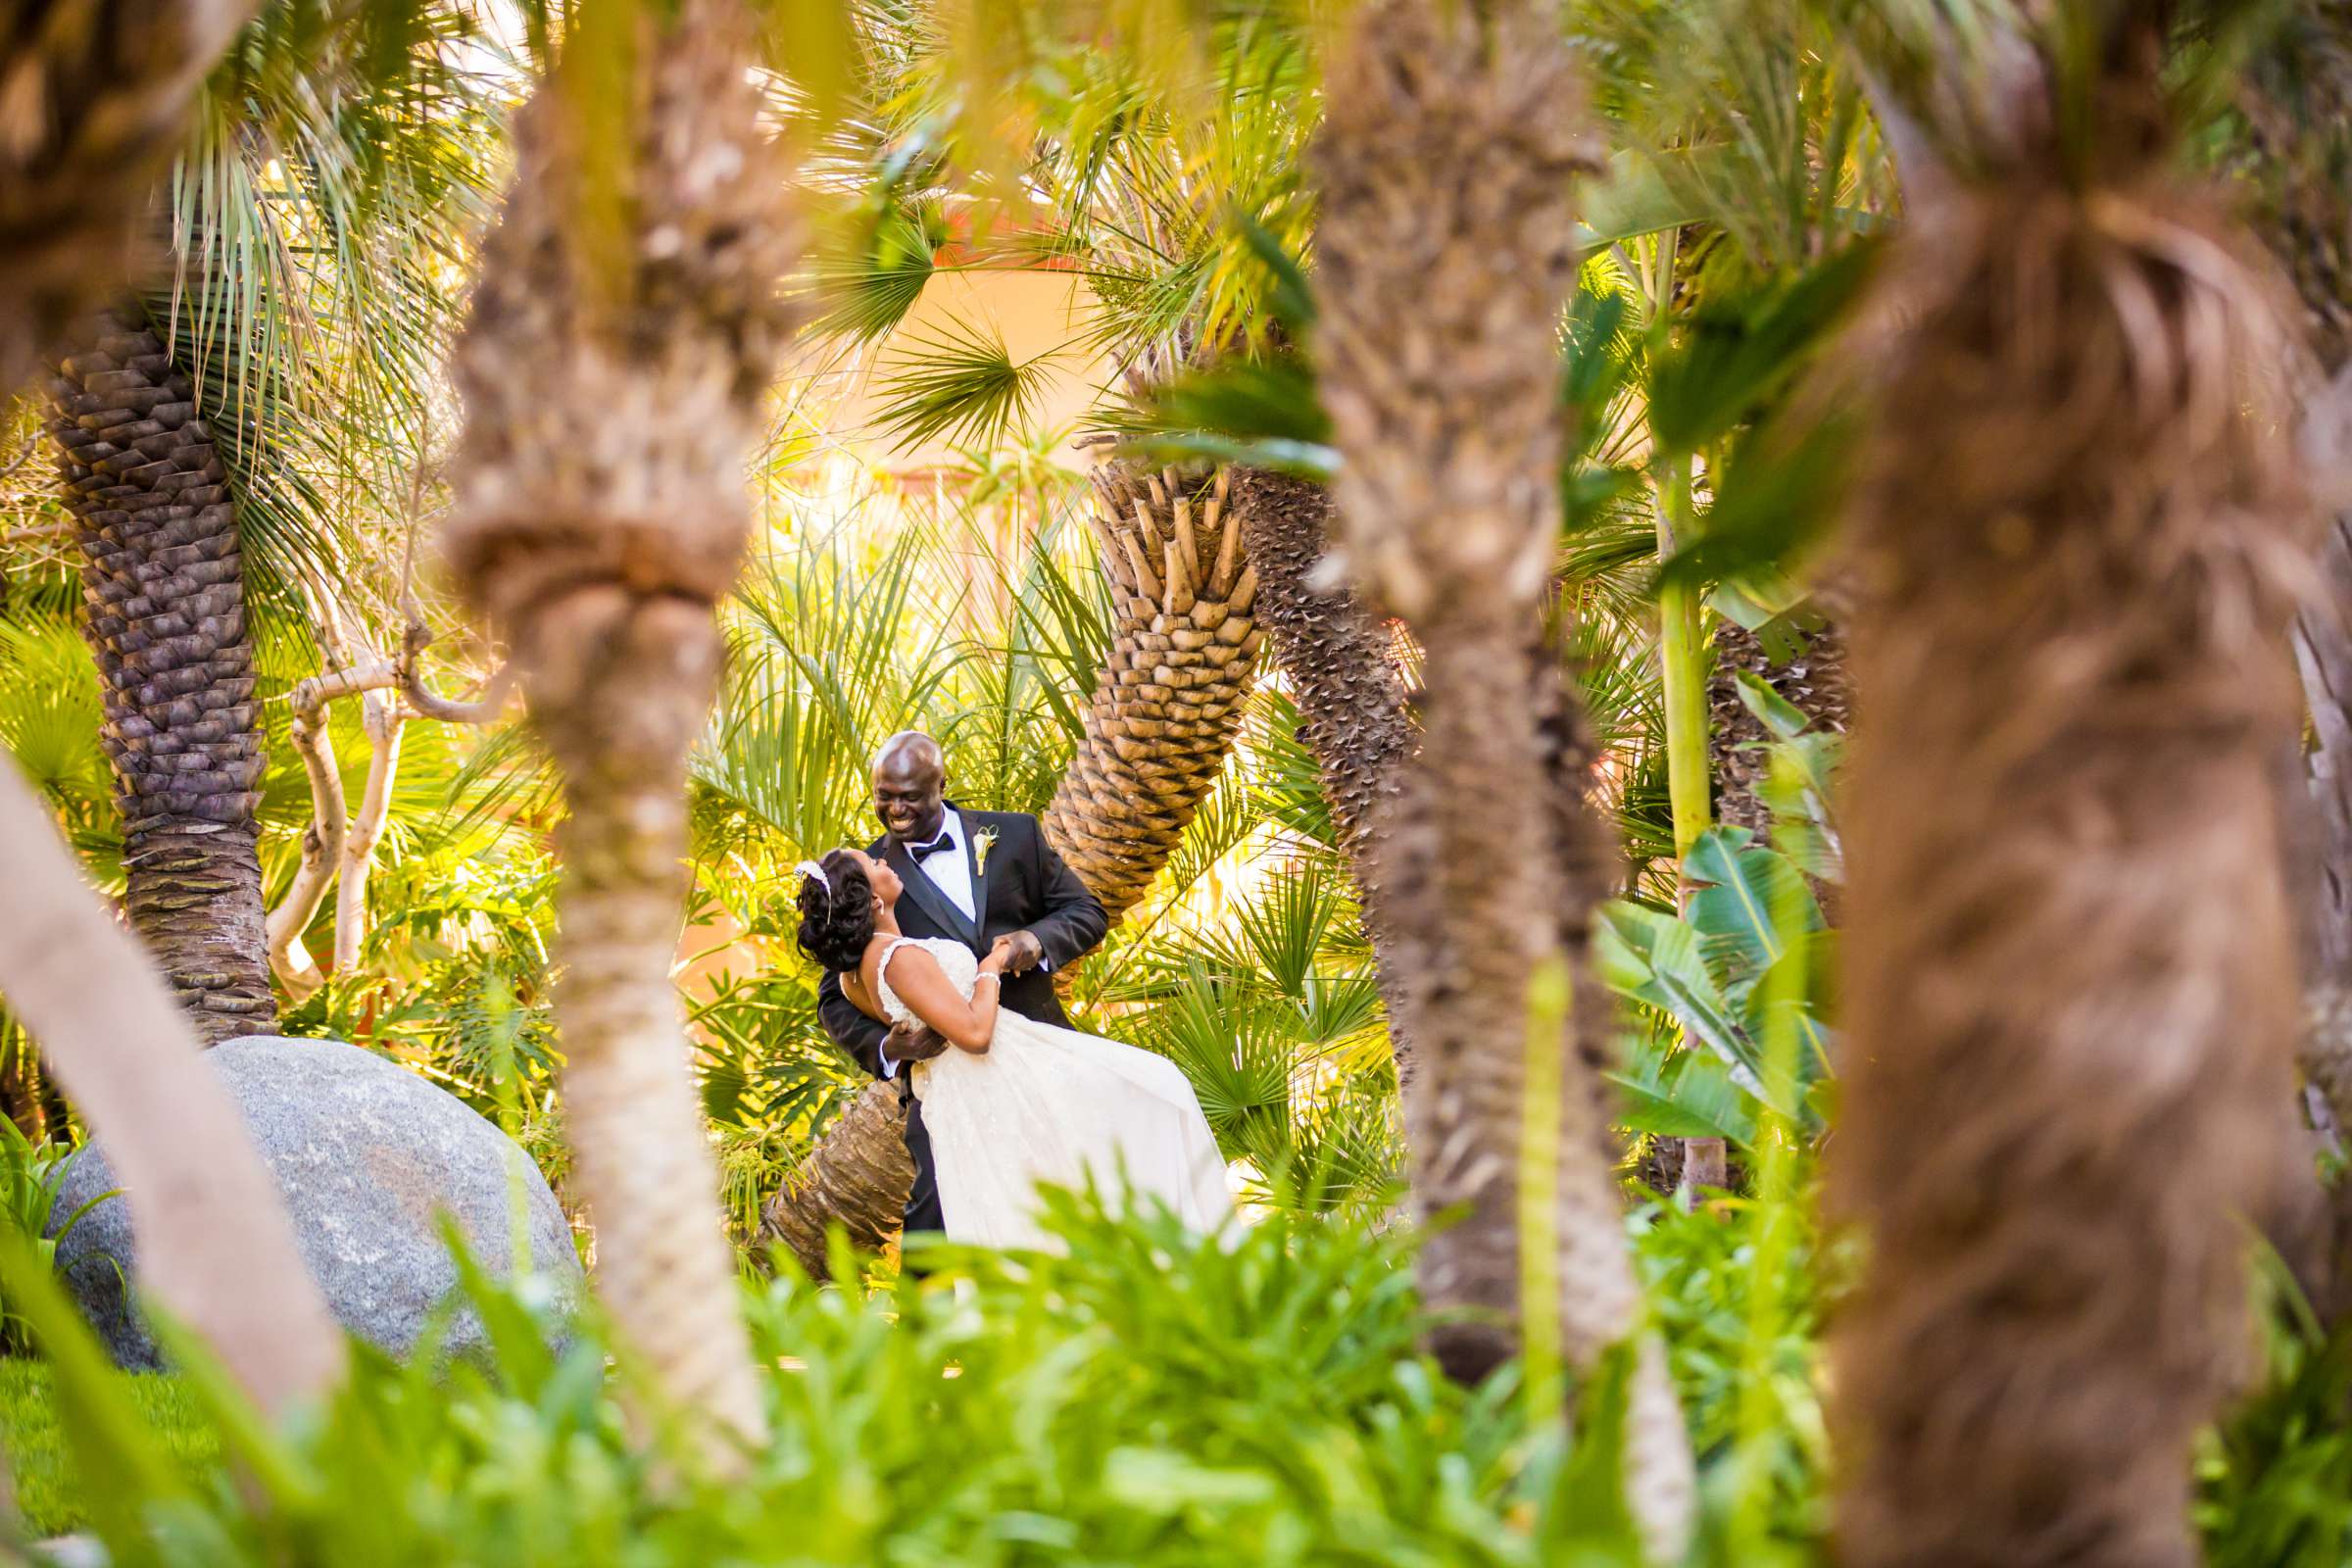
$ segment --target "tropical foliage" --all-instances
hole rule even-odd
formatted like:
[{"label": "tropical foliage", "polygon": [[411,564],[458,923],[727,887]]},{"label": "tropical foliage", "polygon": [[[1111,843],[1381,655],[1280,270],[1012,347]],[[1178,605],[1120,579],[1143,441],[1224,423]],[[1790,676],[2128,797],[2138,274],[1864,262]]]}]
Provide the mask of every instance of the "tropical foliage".
[{"label": "tropical foliage", "polygon": [[[653,159],[545,84],[619,91],[644,25],[707,40],[705,1],[266,0],[175,122],[167,174],[142,214],[153,260],[112,307],[151,334],[210,450],[175,449],[158,493],[220,488],[250,670],[198,660],[220,693],[251,704],[252,863],[268,908],[278,1027],[353,1041],[450,1090],[521,1143],[571,1213],[612,1318],[558,1331],[531,1284],[466,1284],[496,1346],[478,1364],[362,1351],[347,1386],[302,1421],[260,1417],[200,1343],[161,1381],[108,1371],[48,1277],[64,1163],[90,1130],[0,998],[0,1431],[25,1533],[87,1528],[120,1559],[1630,1564],[1675,1531],[1642,1511],[1642,1465],[1687,1435],[1699,1477],[1689,1562],[1900,1561],[1908,1530],[2056,1516],[2222,1564],[2352,1562],[2352,1292],[2296,1206],[2323,1201],[2298,1138],[2352,1076],[2330,1076],[2324,1020],[2303,1048],[2318,1110],[2270,1091],[2285,1083],[2287,902],[2272,754],[2290,748],[2284,599],[2300,568],[2286,426],[2327,429],[2328,406],[2269,321],[2247,220],[2287,264],[2326,360],[2343,303],[2329,108],[2352,80],[2337,6],[2173,8],[2168,31],[2108,1],[1504,5],[1488,20],[1543,49],[1495,60],[1447,39],[1420,0],[1328,18],[1283,3],[763,0],[759,40],[712,65],[799,171],[775,249],[805,252],[781,295],[745,290],[759,329],[716,334],[744,366],[726,422],[567,381],[552,348],[677,343],[667,228],[644,232]],[[877,1093],[817,1015],[818,975],[794,944],[796,864],[874,836],[866,766],[904,729],[937,736],[960,805],[1052,814],[1149,845],[1108,940],[1061,980],[1078,1026],[1157,1052],[1184,1069],[1251,1223],[1225,1246],[1098,1195],[1054,1200],[1066,1256],[773,1246],[780,1196]],[[615,834],[593,780],[613,705],[549,695],[546,609],[511,539],[464,551],[454,586],[439,541],[460,522],[575,546],[561,506],[466,519],[484,406],[555,462],[755,434],[731,589],[675,557],[679,509],[636,528],[613,570],[657,611],[707,606],[708,716],[657,660],[606,669],[678,732],[675,909],[637,933],[691,1057],[690,1150],[740,1272],[764,1433],[740,1454],[662,1426],[662,1370],[600,1256],[582,1176],[608,1139],[566,1112],[582,835]],[[136,924],[143,843],[122,814],[122,702],[107,681],[137,649],[88,627],[108,527],[60,496],[36,392],[0,417],[0,729],[92,888]],[[1166,743],[1164,650],[1266,591],[1240,553],[1180,585],[1152,575],[1217,506],[1291,485],[1296,583],[1265,658],[1219,665],[1214,732]],[[2045,1301],[2035,1224],[2131,1214],[2100,1234],[2119,1297],[2144,1270],[2193,1271],[2210,1307],[2164,1319],[2168,1337],[2083,1333]],[[1397,69],[1348,76],[1494,112],[1494,82],[1544,61],[1590,100],[1540,92],[1460,158],[1399,157],[1394,117],[1334,104],[1342,36]],[[2079,1426],[1948,1402],[2013,1393],[2003,1348],[2068,1373],[2029,1391],[2054,1408],[2076,1386],[2142,1390],[2156,1412]],[[1904,1357],[1829,1370],[1833,1323],[1847,1351],[1909,1300],[1914,1334],[1967,1317],[1983,1383]],[[1976,1473],[1930,1445],[1874,1481],[1834,1462],[1833,1446],[1992,1421],[2010,1471]],[[2297,626],[2324,799],[2343,722],[2319,603]],[[2110,1051],[2124,1017],[2205,1073],[2141,1120],[2102,1125],[2170,1082]],[[1311,652],[1284,642],[1345,616],[1356,727],[1332,730]],[[2094,302],[2017,322],[1998,290],[1949,288],[1952,259]],[[2265,1233],[2254,1276],[2261,1364],[2226,1405],[2245,1232]],[[2017,1322],[1973,1294],[1972,1223],[2014,1238]],[[489,239],[535,90],[542,137],[511,206],[547,245]],[[1541,889],[1544,964],[1531,977],[1495,888]],[[1507,513],[1533,537],[1529,576],[1464,544]],[[1631,1270],[1624,1311],[1587,1345],[1578,1314]],[[1502,1259],[1476,1306],[1444,1283],[1459,1258]],[[2040,888],[2046,938],[1985,959]],[[1947,1104],[1899,1075],[1940,1039]],[[2018,1070],[1987,1079],[1976,1024],[1993,1019]],[[1880,699],[1848,741],[1843,662]],[[485,324],[455,395],[452,347],[466,312]],[[1439,262],[1494,285],[1428,299]],[[1908,427],[1872,420],[1895,370]],[[1870,550],[1839,554],[1838,524],[1867,518]],[[1444,876],[1395,844],[1449,845]]]}]

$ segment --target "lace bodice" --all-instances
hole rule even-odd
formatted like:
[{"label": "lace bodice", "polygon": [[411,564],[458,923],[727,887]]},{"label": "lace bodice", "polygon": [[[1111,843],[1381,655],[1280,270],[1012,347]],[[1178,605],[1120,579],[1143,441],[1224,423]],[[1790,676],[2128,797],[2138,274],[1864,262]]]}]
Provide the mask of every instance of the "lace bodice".
[{"label": "lace bodice", "polygon": [[962,943],[949,939],[921,939],[901,937],[885,950],[877,968],[879,1000],[886,1015],[893,1023],[903,1022],[913,1014],[890,987],[888,975],[891,961],[903,947],[918,947],[929,953],[955,987],[968,1000],[972,993],[979,970],[979,958]]}]

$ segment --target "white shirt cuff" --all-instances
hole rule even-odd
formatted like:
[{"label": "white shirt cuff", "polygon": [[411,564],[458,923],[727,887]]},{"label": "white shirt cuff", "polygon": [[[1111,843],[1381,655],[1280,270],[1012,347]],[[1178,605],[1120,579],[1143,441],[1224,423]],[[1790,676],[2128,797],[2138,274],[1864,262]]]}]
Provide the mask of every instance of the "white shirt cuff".
[{"label": "white shirt cuff", "polygon": [[895,1080],[899,1066],[898,1061],[888,1055],[886,1051],[877,1053],[881,1063],[881,1078],[885,1081]]}]

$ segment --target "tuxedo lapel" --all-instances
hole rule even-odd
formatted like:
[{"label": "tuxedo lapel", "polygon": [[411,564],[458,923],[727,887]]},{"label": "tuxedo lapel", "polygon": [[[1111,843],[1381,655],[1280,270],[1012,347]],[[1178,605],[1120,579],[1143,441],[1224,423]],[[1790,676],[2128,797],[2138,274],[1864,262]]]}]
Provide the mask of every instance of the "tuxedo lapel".
[{"label": "tuxedo lapel", "polygon": [[973,934],[974,945],[978,947],[985,936],[990,910],[990,864],[995,858],[993,852],[983,856],[980,834],[988,830],[973,813],[958,811],[971,886],[976,924]]},{"label": "tuxedo lapel", "polygon": [[978,947],[979,930],[920,869],[916,862],[894,833],[886,841],[884,858],[899,875],[906,896],[912,900],[940,932],[963,941],[967,946]]}]

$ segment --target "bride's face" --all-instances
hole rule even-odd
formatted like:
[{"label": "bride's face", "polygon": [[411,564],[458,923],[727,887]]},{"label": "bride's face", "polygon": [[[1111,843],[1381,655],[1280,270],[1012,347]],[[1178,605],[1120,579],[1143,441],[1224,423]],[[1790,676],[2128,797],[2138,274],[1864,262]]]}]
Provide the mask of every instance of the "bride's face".
[{"label": "bride's face", "polygon": [[861,862],[867,873],[874,892],[886,908],[894,906],[904,889],[902,879],[886,861],[854,849],[851,853]]}]

